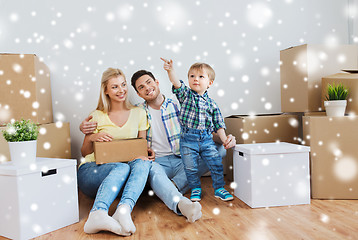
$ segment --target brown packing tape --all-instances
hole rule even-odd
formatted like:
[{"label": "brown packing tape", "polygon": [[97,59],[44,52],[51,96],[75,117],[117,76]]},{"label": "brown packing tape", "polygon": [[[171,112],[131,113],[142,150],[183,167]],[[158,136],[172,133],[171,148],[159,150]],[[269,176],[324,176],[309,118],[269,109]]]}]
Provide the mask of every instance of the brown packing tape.
[{"label": "brown packing tape", "polygon": [[147,147],[147,142],[145,139],[138,138],[134,139],[126,139],[116,140],[109,142],[94,142],[94,152],[97,165],[98,164],[113,162],[127,162],[135,159],[140,156],[148,156]]}]

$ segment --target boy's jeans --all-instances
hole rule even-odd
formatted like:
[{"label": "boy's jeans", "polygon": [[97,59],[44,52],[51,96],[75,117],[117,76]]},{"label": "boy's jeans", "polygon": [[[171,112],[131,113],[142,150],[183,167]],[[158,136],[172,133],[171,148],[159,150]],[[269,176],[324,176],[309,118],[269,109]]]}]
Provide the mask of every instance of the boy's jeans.
[{"label": "boy's jeans", "polygon": [[197,188],[201,187],[200,177],[198,173],[199,156],[205,161],[209,168],[213,182],[213,186],[214,190],[224,187],[225,183],[224,181],[222,159],[218,151],[212,138],[212,134],[207,130],[202,130],[186,128],[182,128],[182,131],[180,141],[180,151],[182,159],[184,164],[184,168],[188,181],[190,189]]},{"label": "boy's jeans", "polygon": [[128,204],[132,210],[134,206],[145,186],[151,166],[152,162],[139,159],[137,159],[127,163],[109,163],[98,165],[94,162],[86,163],[81,166],[78,171],[78,181],[79,187],[84,194],[91,197],[97,196],[91,211],[100,209],[108,211],[110,206],[118,195],[124,184],[125,184],[121,199],[118,205],[124,204]]}]

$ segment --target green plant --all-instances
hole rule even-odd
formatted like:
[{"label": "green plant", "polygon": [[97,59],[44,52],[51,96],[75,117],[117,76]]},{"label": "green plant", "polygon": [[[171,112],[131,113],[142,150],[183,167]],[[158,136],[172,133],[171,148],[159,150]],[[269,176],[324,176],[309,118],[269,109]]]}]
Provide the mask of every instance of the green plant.
[{"label": "green plant", "polygon": [[341,83],[337,85],[334,82],[331,86],[331,84],[328,84],[327,89],[327,94],[326,99],[327,101],[340,100],[346,100],[349,92],[349,89],[342,84]]},{"label": "green plant", "polygon": [[22,119],[21,121],[16,121],[12,123],[7,124],[7,129],[3,130],[2,131],[4,137],[7,142],[15,142],[26,141],[37,140],[38,132],[38,126],[30,120],[26,120]]}]

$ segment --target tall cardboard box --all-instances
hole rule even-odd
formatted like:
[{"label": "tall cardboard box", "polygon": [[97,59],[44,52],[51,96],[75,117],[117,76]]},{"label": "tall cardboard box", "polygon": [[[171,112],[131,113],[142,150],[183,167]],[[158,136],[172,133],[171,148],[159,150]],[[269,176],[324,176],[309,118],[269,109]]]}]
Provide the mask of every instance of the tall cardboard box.
[{"label": "tall cardboard box", "polygon": [[280,68],[281,90],[281,112],[296,112],[319,111],[324,110],[321,106],[321,81],[322,77],[333,74],[340,71],[342,69],[356,69],[358,65],[358,46],[354,45],[341,45],[333,47],[321,45],[304,45],[293,47],[280,51],[280,58],[281,64]]},{"label": "tall cardboard box", "polygon": [[36,55],[32,54],[0,54],[0,126],[11,121],[11,119],[21,120],[21,118],[28,119],[40,124],[49,123],[53,122],[51,89],[50,84],[50,75],[48,67],[44,63],[40,61]]},{"label": "tall cardboard box", "polygon": [[304,141],[311,149],[310,157],[311,165],[311,184],[312,198],[325,199],[358,199],[358,153],[357,149],[358,135],[358,117],[343,117],[307,116],[303,118],[303,125]]},{"label": "tall cardboard box", "polygon": [[[237,144],[259,143],[278,142],[299,143],[299,116],[292,114],[267,114],[265,115],[250,116],[244,115],[234,115],[224,118],[227,129],[226,128],[226,133],[235,136]],[[227,152],[225,164],[226,176],[228,180],[233,181],[233,149],[228,149]]]},{"label": "tall cardboard box", "polygon": [[322,82],[321,103],[323,110],[324,108],[324,102],[327,95],[327,90],[328,84],[332,84],[333,83],[337,84],[342,83],[344,86],[349,88],[349,92],[346,110],[346,113],[351,114],[358,115],[358,73],[350,73],[344,72],[346,73],[338,73],[328,76],[322,78]]},{"label": "tall cardboard box", "polygon": [[[71,149],[70,130],[70,126],[68,122],[59,122],[57,123],[43,124],[39,126],[39,132],[37,142],[37,157],[58,158],[68,159],[71,158]],[[10,156],[8,144],[2,135],[2,130],[6,129],[6,127],[0,127],[0,162],[10,161]]]}]

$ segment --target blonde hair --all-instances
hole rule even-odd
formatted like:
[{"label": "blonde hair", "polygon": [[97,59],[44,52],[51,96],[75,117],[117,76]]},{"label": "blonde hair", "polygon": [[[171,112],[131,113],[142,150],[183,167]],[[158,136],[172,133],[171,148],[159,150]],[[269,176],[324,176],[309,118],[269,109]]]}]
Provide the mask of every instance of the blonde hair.
[{"label": "blonde hair", "polygon": [[[108,113],[111,109],[111,103],[110,99],[106,93],[107,89],[108,81],[113,78],[118,78],[116,77],[122,76],[126,82],[126,79],[124,74],[120,69],[112,68],[108,68],[107,70],[103,72],[101,81],[100,94],[97,107],[96,110],[100,110],[106,113]],[[133,106],[129,101],[127,96],[125,100],[125,104],[128,109],[134,108],[133,107]]]},{"label": "blonde hair", "polygon": [[188,78],[189,76],[189,72],[193,70],[194,71],[203,71],[203,69],[206,70],[207,73],[210,80],[213,81],[215,80],[215,72],[212,67],[208,64],[204,63],[194,63],[190,68],[188,72]]}]

